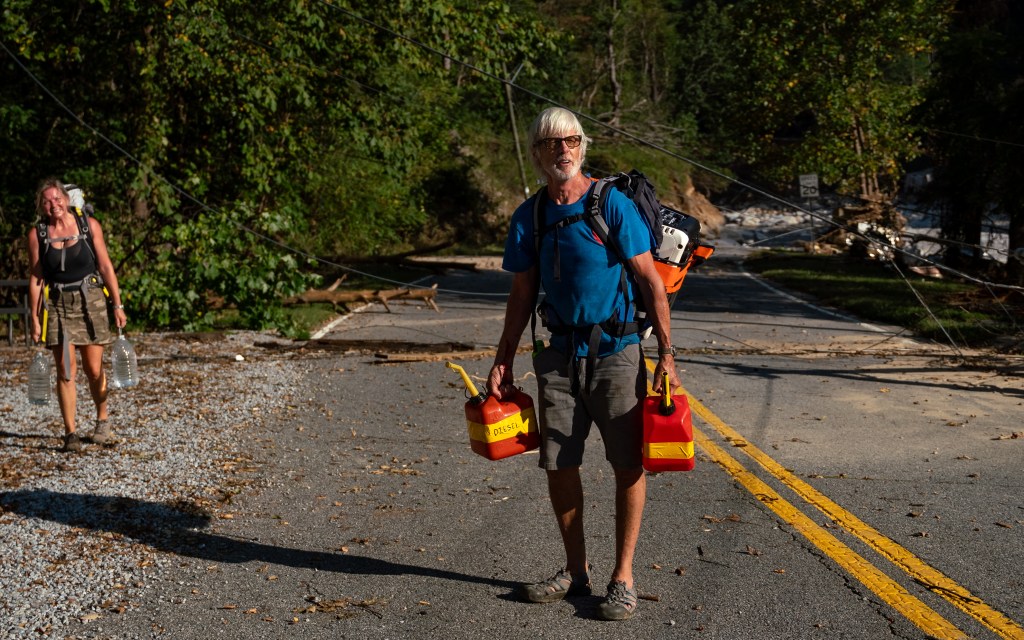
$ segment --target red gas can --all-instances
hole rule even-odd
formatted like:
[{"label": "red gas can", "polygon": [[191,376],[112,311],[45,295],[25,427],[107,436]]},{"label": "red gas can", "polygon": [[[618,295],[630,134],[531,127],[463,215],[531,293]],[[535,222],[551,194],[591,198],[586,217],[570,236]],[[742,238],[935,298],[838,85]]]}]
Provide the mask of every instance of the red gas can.
[{"label": "red gas can", "polygon": [[491,460],[498,460],[539,448],[540,441],[533,401],[529,395],[517,389],[511,395],[500,401],[483,393],[479,393],[463,369],[458,365],[447,363],[448,367],[459,372],[471,396],[464,406],[472,451]]},{"label": "red gas can", "polygon": [[648,471],[654,472],[677,471],[688,471],[694,469],[694,450],[691,415],[686,395],[670,395],[668,376],[666,372],[663,379],[663,397],[649,396],[643,400],[643,467]]}]

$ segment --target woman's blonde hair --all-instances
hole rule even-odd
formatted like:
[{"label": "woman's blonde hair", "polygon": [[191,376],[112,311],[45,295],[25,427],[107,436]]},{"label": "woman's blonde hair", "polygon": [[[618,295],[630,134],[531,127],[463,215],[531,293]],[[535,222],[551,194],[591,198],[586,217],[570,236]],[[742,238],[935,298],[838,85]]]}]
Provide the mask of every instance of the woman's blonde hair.
[{"label": "woman's blonde hair", "polygon": [[44,209],[43,193],[50,188],[57,188],[63,196],[66,203],[70,201],[70,195],[66,187],[62,181],[55,177],[49,177],[42,180],[39,185],[36,192],[35,202],[36,212],[39,218],[43,218],[47,215]]}]

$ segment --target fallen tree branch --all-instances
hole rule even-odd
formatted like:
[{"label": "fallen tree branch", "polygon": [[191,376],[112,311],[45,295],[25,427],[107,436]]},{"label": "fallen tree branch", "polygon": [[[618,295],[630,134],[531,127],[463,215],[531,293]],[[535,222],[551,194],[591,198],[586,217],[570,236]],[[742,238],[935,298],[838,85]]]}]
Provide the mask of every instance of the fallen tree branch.
[{"label": "fallen tree branch", "polygon": [[284,300],[283,305],[306,304],[328,302],[336,306],[342,304],[359,303],[381,303],[389,313],[388,301],[396,299],[413,299],[422,300],[439,313],[439,309],[434,300],[437,294],[436,285],[429,289],[420,289],[402,288],[386,290],[371,290],[349,291],[327,290],[309,290],[302,294]]},{"label": "fallen tree branch", "polygon": [[[317,339],[288,341],[276,340],[255,341],[254,346],[270,349],[290,350],[316,348],[333,351],[371,353],[380,357],[379,354],[438,353],[478,352],[483,348],[477,345],[450,341],[434,343],[416,342],[400,340],[372,339],[321,338]],[[495,353],[492,347],[490,353]]]},{"label": "fallen tree branch", "polygon": [[478,271],[478,265],[473,261],[468,261],[450,260],[446,261],[438,260],[427,260],[412,258],[400,260],[399,264],[410,267],[422,269],[428,269],[435,272],[443,272],[454,269],[458,269],[475,272]]},{"label": "fallen tree branch", "polygon": [[[394,364],[418,362],[432,362],[450,360],[471,360],[493,358],[496,354],[496,348],[468,351],[428,352],[395,353],[391,352],[379,352],[374,354],[375,360],[371,363],[378,364]],[[525,345],[517,348],[517,354],[523,354],[532,352],[532,346]]]}]

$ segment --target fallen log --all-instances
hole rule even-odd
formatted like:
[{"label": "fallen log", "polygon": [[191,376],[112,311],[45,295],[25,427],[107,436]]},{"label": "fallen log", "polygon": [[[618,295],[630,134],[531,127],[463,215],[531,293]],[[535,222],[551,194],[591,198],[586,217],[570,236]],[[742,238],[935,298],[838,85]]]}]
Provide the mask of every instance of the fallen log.
[{"label": "fallen log", "polygon": [[[428,343],[397,340],[327,338],[287,341],[283,340],[259,340],[254,342],[254,346],[279,350],[318,349],[347,352],[360,352],[382,357],[380,354],[437,353],[477,353],[483,348],[477,345],[452,341],[435,343]],[[495,353],[492,347],[491,354]]]},{"label": "fallen log", "polygon": [[476,345],[456,342],[427,343],[396,340],[369,340],[330,338],[319,338],[321,339],[307,341],[305,346],[344,351],[363,351],[372,352],[376,355],[382,353],[436,353],[467,352],[480,350]]},{"label": "fallen log", "polygon": [[436,362],[454,360],[472,360],[495,357],[496,349],[487,349],[475,351],[453,351],[433,353],[375,353],[372,364],[395,364],[419,362]]},{"label": "fallen log", "polygon": [[302,294],[287,299],[282,303],[286,305],[306,304],[328,302],[336,306],[341,304],[360,303],[381,303],[389,313],[388,301],[396,299],[405,299],[422,300],[439,313],[439,309],[434,300],[437,294],[436,285],[428,289],[421,289],[401,288],[386,290],[371,290],[349,291],[327,290],[309,290]]},{"label": "fallen log", "polygon": [[477,264],[473,262],[454,260],[445,261],[437,260],[426,260],[410,258],[399,261],[398,264],[404,266],[422,269],[428,269],[434,272],[444,272],[448,270],[458,269],[475,272],[479,270]]},{"label": "fallen log", "polygon": [[[492,358],[497,354],[495,348],[464,351],[454,351],[440,352],[430,351],[403,353],[387,352],[379,352],[374,354],[375,360],[370,361],[374,364],[398,364],[420,362],[435,362],[453,360],[474,360]],[[533,347],[529,345],[522,345],[517,350],[517,354],[532,353]]]}]

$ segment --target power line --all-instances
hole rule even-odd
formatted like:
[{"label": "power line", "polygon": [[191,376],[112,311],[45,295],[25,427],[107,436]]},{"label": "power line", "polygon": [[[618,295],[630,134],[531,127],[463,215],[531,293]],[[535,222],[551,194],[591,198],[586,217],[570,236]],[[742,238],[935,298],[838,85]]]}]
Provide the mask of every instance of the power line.
[{"label": "power line", "polygon": [[[229,222],[244,231],[264,241],[307,259],[381,282],[412,288],[428,289],[432,287],[412,284],[361,271],[357,269],[331,261],[290,246],[235,220],[227,216]],[[144,167],[142,161],[85,121],[59,99],[43,82],[16,57],[1,40],[0,46],[35,83],[52,100],[76,122],[140,167]],[[218,212],[216,208],[210,206],[196,198],[174,183],[154,170],[151,175],[168,186],[183,199],[196,204],[201,211]],[[505,297],[505,294],[498,294],[490,292],[473,292],[454,290],[437,289],[437,291],[461,295],[486,296],[496,296]]]},{"label": "power line", "polygon": [[[769,192],[748,184],[691,158],[682,155],[625,130],[607,124],[587,114],[575,110],[552,99],[443,52],[424,43],[324,0],[320,1],[328,7],[405,41],[484,76],[516,89],[537,99],[568,110],[580,117],[605,129],[684,162],[723,179],[831,225],[841,228],[870,242],[887,246],[894,251],[907,254],[903,249],[867,236]],[[231,223],[250,234],[274,245],[308,259],[382,282],[420,288],[425,288],[361,271],[314,255],[287,245],[230,218]],[[15,62],[45,93],[77,122],[141,167],[142,162],[83,120],[55,96],[1,41],[0,46]],[[917,255],[913,257],[970,281],[990,287],[1024,290],[1020,287],[984,281]],[[202,210],[215,211],[212,207],[194,197],[158,173],[153,172],[154,177],[165,183],[182,198],[198,205]],[[487,296],[504,296],[487,292],[471,292],[452,290],[438,290],[456,294]]]},{"label": "power line", "polygon": [[509,85],[523,93],[542,101],[567,110],[582,118],[618,135],[622,136],[726,180],[762,196],[806,214],[825,223],[841,229],[853,235],[860,236],[870,243],[883,245],[894,251],[923,261],[939,269],[980,285],[1022,291],[1024,287],[988,282],[924,257],[915,255],[901,248],[884,241],[869,237],[854,229],[818,214],[764,190],[760,189],[695,160],[672,151],[632,133],[605,123],[595,118],[472,64],[454,57],[427,44],[343,8],[335,6],[326,0],[321,0],[322,4],[348,16],[450,61],[498,82]]},{"label": "power line", "polygon": [[926,130],[951,136],[991,143],[999,145],[1014,146],[1012,147],[1024,148],[1024,144],[1008,141],[989,138],[980,136],[973,134],[966,134],[931,128]]}]

